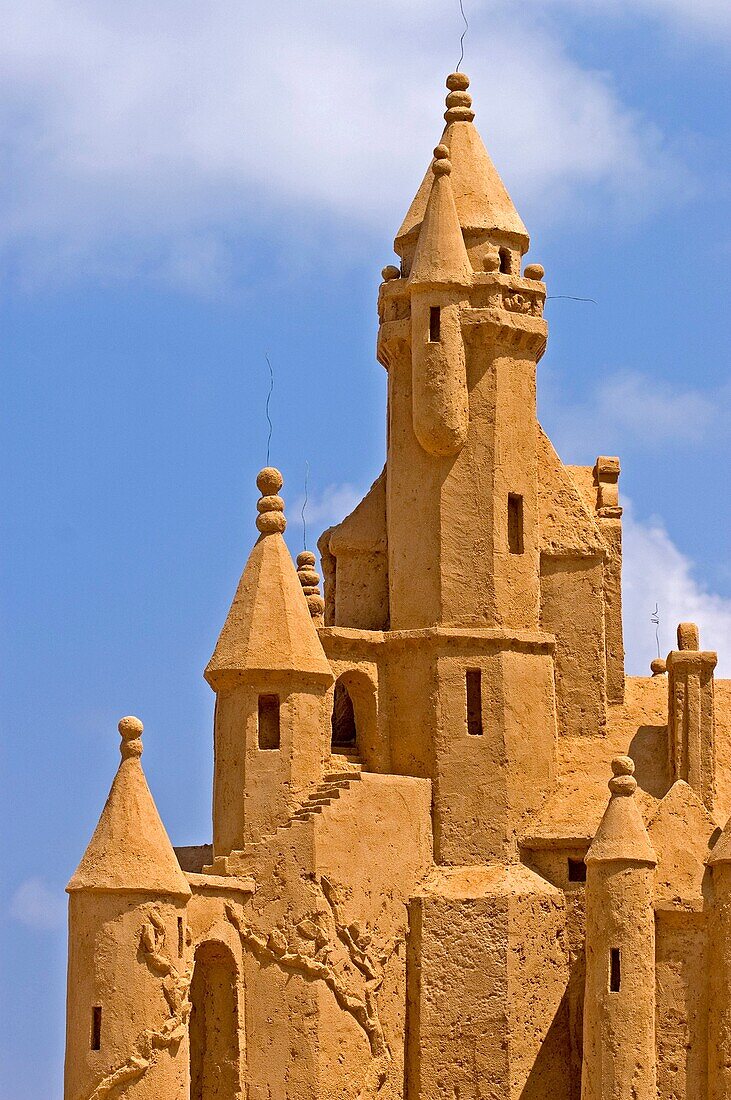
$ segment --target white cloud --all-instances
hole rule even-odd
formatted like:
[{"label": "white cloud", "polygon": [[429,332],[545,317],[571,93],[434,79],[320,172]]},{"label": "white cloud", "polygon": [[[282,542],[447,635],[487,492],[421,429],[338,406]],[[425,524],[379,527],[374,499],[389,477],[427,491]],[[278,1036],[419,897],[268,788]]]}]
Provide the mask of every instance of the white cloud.
[{"label": "white cloud", "polygon": [[[70,5],[62,0],[0,0],[0,135],[6,155],[0,247],[7,269],[26,281],[86,274],[116,278],[143,275],[176,281],[190,289],[228,275],[227,238],[261,231],[295,253],[319,216],[347,219],[348,225],[391,236],[411,198],[440,130],[444,76],[454,63],[460,26],[456,12],[453,33],[445,27],[444,0],[369,0],[368,4],[333,5],[331,0],[287,1],[254,12],[239,0],[188,0]],[[497,5],[484,25],[473,18],[468,53],[478,119],[496,161],[524,211],[545,202],[552,215],[580,200],[607,214],[642,206],[688,184],[653,123],[623,105],[607,75],[585,70],[567,56],[548,28],[511,5]],[[496,57],[507,80],[494,80]]]},{"label": "white cloud", "polygon": [[[314,549],[321,533],[329,527],[341,522],[357,505],[366,493],[348,483],[327,485],[321,492],[309,492],[305,513],[307,528],[307,543],[309,549]],[[287,510],[288,518],[287,540],[290,546],[296,545],[295,554],[299,552],[302,535],[301,515],[304,503],[304,496],[299,496]]]},{"label": "white cloud", "polygon": [[632,442],[642,442],[649,448],[661,448],[671,444],[707,443],[714,438],[712,429],[719,428],[717,439],[724,439],[723,422],[727,412],[730,392],[728,384],[713,390],[704,391],[683,387],[632,371],[620,371],[605,376],[588,399],[582,403],[566,403],[564,391],[559,392],[558,379],[547,373],[543,380],[545,384],[541,394],[542,414],[558,449],[565,461],[579,461],[595,454],[596,440],[602,439],[605,453],[622,449]]},{"label": "white cloud", "polygon": [[20,923],[32,929],[43,931],[54,930],[63,926],[66,918],[66,908],[64,896],[50,889],[40,877],[30,877],[19,885],[12,896],[9,909],[11,917]]},{"label": "white cloud", "polygon": [[661,656],[676,647],[675,631],[680,621],[692,621],[699,624],[702,648],[718,651],[719,659],[716,675],[731,676],[731,600],[709,591],[695,576],[693,564],[672,541],[661,520],[655,516],[646,521],[638,520],[630,503],[624,498],[623,533],[623,612],[627,673],[647,676],[650,662],[656,655],[655,628],[650,621],[651,612],[658,604],[660,621],[659,635]]},{"label": "white cloud", "polygon": [[649,15],[667,26],[694,31],[705,36],[711,36],[714,42],[731,40],[731,6],[727,0],[549,0],[549,2],[580,7],[580,11],[606,16],[635,18],[639,15]]}]

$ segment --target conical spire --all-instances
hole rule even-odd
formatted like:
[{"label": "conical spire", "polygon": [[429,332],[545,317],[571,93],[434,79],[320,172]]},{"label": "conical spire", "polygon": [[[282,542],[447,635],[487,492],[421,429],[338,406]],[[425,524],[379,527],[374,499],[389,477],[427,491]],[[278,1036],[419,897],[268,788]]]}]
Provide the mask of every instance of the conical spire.
[{"label": "conical spire", "polygon": [[434,149],[434,160],[431,167],[432,184],[420,229],[410,276],[410,282],[435,283],[453,282],[468,283],[473,273],[464,242],[450,182],[452,167],[449,157],[449,149],[444,143]]},{"label": "conical spire", "polygon": [[[527,252],[529,242],[528,233],[473,123],[474,113],[471,108],[472,99],[467,91],[469,80],[464,73],[452,73],[446,82],[449,93],[446,99],[446,126],[440,142],[447,146],[452,164],[451,186],[459,222],[466,236],[473,232],[495,231],[521,238],[521,252]],[[429,168],[396,236],[395,251],[403,256],[407,240],[416,234],[425,214],[432,185],[432,172]]]},{"label": "conical spire", "polygon": [[187,897],[191,892],[159,815],[144,775],[141,764],[143,724],[139,719],[130,716],[121,719],[118,726],[122,741],[120,748],[122,759],[101,816],[84,856],[67,887],[67,891],[139,892]]},{"label": "conical spire", "polygon": [[226,620],[204,675],[215,691],[251,674],[296,671],[330,682],[333,676],[312,620],[307,601],[282,534],[286,527],[283,499],[278,495],[283,483],[280,471],[268,466],[258,474],[257,483],[262,495],[258,503],[257,527],[261,533],[250,554]]},{"label": "conical spire", "polygon": [[611,764],[613,776],[609,783],[611,797],[594,838],[585,858],[585,863],[598,862],[627,861],[656,865],[657,860],[634,797],[637,785],[634,775],[635,765],[629,756],[618,756],[613,759]]}]

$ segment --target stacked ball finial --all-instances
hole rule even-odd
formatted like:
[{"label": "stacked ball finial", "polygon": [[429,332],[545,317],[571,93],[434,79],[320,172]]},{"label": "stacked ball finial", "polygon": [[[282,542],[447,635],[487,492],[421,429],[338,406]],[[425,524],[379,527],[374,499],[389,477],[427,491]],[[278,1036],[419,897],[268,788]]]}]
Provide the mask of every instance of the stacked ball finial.
[{"label": "stacked ball finial", "polygon": [[434,150],[434,160],[432,166],[433,173],[436,177],[450,174],[452,170],[451,162],[449,159],[449,149],[447,145],[443,144],[439,144]]},{"label": "stacked ball finial", "polygon": [[463,121],[472,122],[475,116],[471,108],[472,98],[467,91],[470,83],[469,79],[464,73],[456,72],[449,75],[446,81],[446,85],[449,90],[446,100],[447,111],[444,116],[447,123]]},{"label": "stacked ball finial", "polygon": [[259,473],[256,480],[257,486],[262,494],[257,503],[258,515],[256,521],[257,528],[264,535],[283,532],[286,528],[286,520],[284,514],[284,501],[278,494],[284,482],[280,471],[273,467],[265,467]]},{"label": "stacked ball finial", "polygon": [[122,739],[120,747],[120,752],[123,759],[141,756],[143,749],[141,737],[144,729],[143,723],[136,716],[125,716],[118,722],[118,730]]},{"label": "stacked ball finial", "polygon": [[613,775],[608,784],[612,795],[629,796],[633,795],[637,787],[637,783],[634,777],[635,765],[633,760],[628,756],[621,755],[614,758],[611,763]]},{"label": "stacked ball finial", "polygon": [[324,601],[319,591],[320,577],[315,567],[316,559],[314,554],[309,551],[302,551],[297,558],[297,574],[306,597],[309,610],[313,620],[321,620],[324,613]]}]

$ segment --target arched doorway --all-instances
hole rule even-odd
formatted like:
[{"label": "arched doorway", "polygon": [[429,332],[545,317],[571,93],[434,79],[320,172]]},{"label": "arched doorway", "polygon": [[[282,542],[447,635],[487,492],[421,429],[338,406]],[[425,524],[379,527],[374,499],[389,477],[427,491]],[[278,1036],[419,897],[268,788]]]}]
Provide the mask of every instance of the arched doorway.
[{"label": "arched doorway", "polygon": [[342,677],[335,683],[332,718],[332,748],[336,751],[353,753],[357,751],[357,732],[355,713],[352,698]]},{"label": "arched doorway", "polygon": [[239,1052],[237,1008],[237,973],[234,959],[227,946],[215,941],[202,943],[196,950],[191,988],[190,1043],[190,1100],[235,1100],[239,1095]]}]

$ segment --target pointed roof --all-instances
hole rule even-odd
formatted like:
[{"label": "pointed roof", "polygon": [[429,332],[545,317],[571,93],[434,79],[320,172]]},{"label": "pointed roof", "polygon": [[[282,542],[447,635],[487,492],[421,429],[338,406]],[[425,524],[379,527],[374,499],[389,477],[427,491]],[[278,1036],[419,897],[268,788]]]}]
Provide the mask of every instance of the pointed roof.
[{"label": "pointed roof", "polygon": [[386,508],[386,466],[374,482],[365,496],[352,511],[335,527],[331,529],[329,544],[330,551],[336,556],[343,551],[363,551],[374,552],[387,550]]},{"label": "pointed roof", "polygon": [[130,716],[122,719],[118,728],[123,740],[120,749],[122,759],[100,818],[83,858],[67,887],[68,891],[126,892],[188,896],[191,892],[159,815],[144,775],[141,764],[143,726],[139,719]]},{"label": "pointed roof", "polygon": [[298,575],[282,535],[286,525],[282,498],[277,495],[283,483],[280,472],[268,466],[258,474],[257,485],[263,494],[258,503],[257,527],[261,533],[250,554],[212,657],[205,671],[205,677],[214,689],[247,675],[297,671],[330,683],[333,675],[316,631]]},{"label": "pointed roof", "polygon": [[702,908],[704,872],[712,842],[720,833],[717,823],[693,789],[684,780],[677,780],[661,801],[648,827],[648,835],[658,858],[655,888],[656,901],[672,906],[695,905]]},{"label": "pointed roof", "polygon": [[452,167],[447,146],[440,143],[434,150],[434,159],[431,169],[431,186],[426,207],[420,228],[410,275],[410,282],[434,283],[455,282],[463,284],[470,282],[473,274],[458,217],[450,181]]},{"label": "pointed roof", "polygon": [[538,453],[538,502],[540,545],[541,552],[550,555],[592,556],[604,552],[607,548],[596,521],[585,503],[573,478],[560,459],[547,435],[539,424],[537,441]]},{"label": "pointed roof", "polygon": [[635,763],[628,756],[617,756],[612,761],[613,776],[609,783],[611,797],[585,859],[586,863],[625,861],[655,865],[657,860],[634,797],[637,784],[634,778]]},{"label": "pointed roof", "polygon": [[707,862],[709,866],[714,866],[718,864],[727,864],[731,863],[731,818],[729,818],[712,850]]},{"label": "pointed roof", "polygon": [[[492,230],[521,237],[524,242],[524,251],[528,250],[529,238],[528,233],[473,123],[474,113],[471,109],[471,97],[468,93],[469,80],[463,73],[453,73],[447,79],[447,88],[451,91],[446,100],[447,110],[444,117],[447,123],[440,142],[448,148],[453,168],[451,182],[459,223],[464,231]],[[424,217],[432,185],[432,165],[427,171],[395,239],[395,251],[401,256],[405,240],[415,232]]]}]

